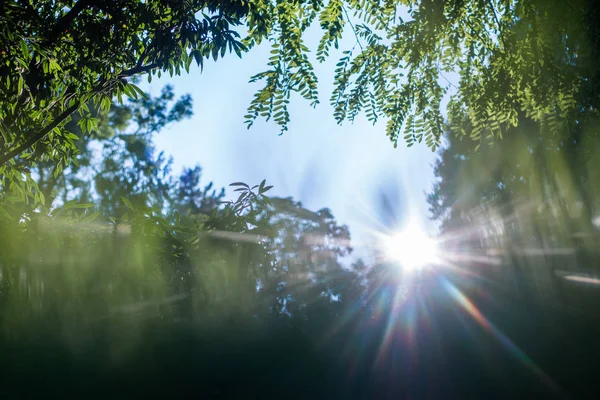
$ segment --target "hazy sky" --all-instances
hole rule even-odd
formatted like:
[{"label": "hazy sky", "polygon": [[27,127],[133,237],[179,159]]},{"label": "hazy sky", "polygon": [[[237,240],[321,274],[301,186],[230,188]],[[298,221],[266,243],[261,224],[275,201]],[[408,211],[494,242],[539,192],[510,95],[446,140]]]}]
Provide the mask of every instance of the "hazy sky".
[{"label": "hazy sky", "polygon": [[191,68],[190,75],[154,80],[149,87],[153,93],[167,83],[173,84],[177,93],[191,93],[194,103],[194,116],[190,119],[174,125],[159,135],[156,140],[157,147],[174,157],[174,172],[198,163],[202,166],[204,183],[214,181],[219,188],[237,180],[256,185],[263,179],[274,186],[269,195],[292,196],[311,209],[330,208],[338,221],[349,225],[355,248],[369,240],[369,231],[393,225],[395,215],[398,224],[410,217],[419,219],[427,231],[433,232],[436,226],[429,221],[425,193],[431,189],[433,180],[432,165],[436,156],[424,144],[408,148],[402,141],[395,150],[385,134],[385,121],[381,120],[374,126],[363,117],[357,119],[353,124],[346,122],[342,126],[337,126],[329,101],[337,55],[321,65],[316,65],[321,103],[314,109],[300,96],[292,97],[290,128],[281,137],[275,123],[257,121],[249,131],[243,122],[246,109],[259,85],[248,83],[250,76],[266,69],[269,48],[263,46],[245,55],[243,60],[232,54],[217,62],[207,62],[201,74],[199,68]]}]

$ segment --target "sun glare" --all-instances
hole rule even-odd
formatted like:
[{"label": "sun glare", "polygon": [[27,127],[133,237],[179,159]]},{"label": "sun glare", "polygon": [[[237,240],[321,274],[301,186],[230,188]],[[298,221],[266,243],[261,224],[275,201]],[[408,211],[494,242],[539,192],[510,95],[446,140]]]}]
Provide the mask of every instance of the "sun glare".
[{"label": "sun glare", "polygon": [[437,256],[437,245],[435,241],[421,229],[417,226],[411,225],[403,229],[384,238],[384,251],[387,259],[398,263],[402,266],[408,269],[417,269],[435,261]]}]

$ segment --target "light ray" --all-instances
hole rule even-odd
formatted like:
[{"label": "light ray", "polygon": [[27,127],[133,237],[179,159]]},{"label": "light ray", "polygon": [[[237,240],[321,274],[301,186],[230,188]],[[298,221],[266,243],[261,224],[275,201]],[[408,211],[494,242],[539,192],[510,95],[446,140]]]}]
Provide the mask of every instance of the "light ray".
[{"label": "light ray", "polygon": [[[375,360],[375,365],[380,365],[384,360],[393,339],[394,334],[398,332],[399,324],[398,318],[401,316],[401,309],[405,301],[404,297],[401,290],[396,290],[394,296],[391,312],[388,313],[389,317],[386,325],[383,339],[379,349],[378,354]],[[408,327],[410,330],[410,324],[412,321],[408,321]]]},{"label": "light ray", "polygon": [[442,277],[442,284],[454,300],[482,327],[496,338],[519,362],[529,369],[543,382],[556,392],[562,393],[562,391],[554,381],[536,365],[534,361],[531,359],[512,341],[498,328],[492,322],[488,320],[472,301],[450,282],[446,279]]},{"label": "light ray", "polygon": [[567,275],[563,277],[563,278],[567,280],[578,282],[591,284],[600,285],[600,279],[585,276],[575,275]]}]

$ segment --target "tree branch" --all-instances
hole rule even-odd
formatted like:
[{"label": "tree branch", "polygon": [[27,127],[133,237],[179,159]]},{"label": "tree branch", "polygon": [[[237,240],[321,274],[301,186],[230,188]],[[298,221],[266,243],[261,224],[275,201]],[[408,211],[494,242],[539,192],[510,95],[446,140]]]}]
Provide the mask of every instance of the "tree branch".
[{"label": "tree branch", "polygon": [[496,23],[497,27],[498,36],[501,42],[503,47],[503,51],[507,51],[506,43],[504,41],[504,37],[503,37],[501,28],[502,26],[499,20],[493,3],[492,0],[488,0],[489,5],[492,11],[494,19]]},{"label": "tree branch", "polygon": [[501,25],[496,13],[494,4],[493,4],[492,0],[488,0],[488,3],[492,11],[493,16],[498,28],[497,28],[500,33],[500,31]]},{"label": "tree branch", "polygon": [[[48,125],[42,129],[16,148],[0,155],[0,167],[36,143],[43,138],[79,108],[79,103],[76,104],[66,109],[60,114]],[[87,7],[97,5],[91,0],[79,0],[56,24],[50,31],[48,35],[45,39],[46,44],[51,44],[62,35],[82,11]],[[141,65],[146,54],[142,54],[142,56],[135,67],[123,71],[116,76],[117,79],[124,78],[149,71],[158,67],[158,63],[152,63],[145,66]],[[107,81],[103,80],[98,83],[91,93],[98,92],[106,88]],[[31,75],[36,69],[33,59],[29,69]]]},{"label": "tree branch", "polygon": [[133,68],[126,70],[122,71],[121,73],[116,76],[120,78],[128,77],[141,73],[147,72],[158,67],[159,66],[157,63],[153,63],[145,66],[137,66]]},{"label": "tree branch", "polygon": [[[44,45],[50,47],[67,29],[79,14],[87,7],[91,4],[91,0],[79,0],[56,24],[50,31],[47,37],[43,38],[42,41]],[[28,71],[25,75],[25,81],[32,91],[36,92],[41,65],[41,63],[36,63],[36,58],[33,56],[29,64]],[[18,107],[19,109],[22,102],[26,97],[25,90],[17,101]],[[16,115],[12,117],[16,120]]]},{"label": "tree branch", "polygon": [[73,21],[81,12],[85,8],[90,5],[91,0],[79,0],[57,23],[53,29],[50,32],[47,39],[50,42],[52,42],[58,38],[70,25]]},{"label": "tree branch", "polygon": [[345,7],[342,4],[342,9],[351,28],[353,32],[357,42],[362,52],[363,50],[363,48],[356,30],[354,25],[351,20],[347,11]]},{"label": "tree branch", "polygon": [[[64,111],[48,125],[16,148],[4,154],[0,155],[0,166],[3,165],[45,137],[49,132],[55,128],[79,108],[78,102]],[[158,67],[158,64],[154,63],[144,66],[139,66],[123,71],[117,75],[116,79],[132,76],[141,73],[147,72]],[[106,87],[107,81],[100,81],[92,91],[92,93],[97,93]]]},{"label": "tree branch", "polygon": [[80,105],[77,103],[72,106],[68,108],[64,111],[48,125],[21,145],[11,151],[0,156],[0,165],[3,165],[36,143],[48,134],[52,130],[56,127],[74,112],[75,112]]}]

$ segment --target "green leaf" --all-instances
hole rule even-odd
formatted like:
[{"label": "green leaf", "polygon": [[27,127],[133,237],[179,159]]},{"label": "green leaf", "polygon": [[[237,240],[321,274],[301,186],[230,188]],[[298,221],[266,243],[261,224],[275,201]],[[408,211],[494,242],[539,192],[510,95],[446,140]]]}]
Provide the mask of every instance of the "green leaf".
[{"label": "green leaf", "polygon": [[127,198],[123,197],[121,197],[121,200],[129,209],[134,210],[135,210],[132,204]]},{"label": "green leaf", "polygon": [[230,186],[243,186],[249,189],[250,189],[249,185],[245,184],[247,183],[239,182],[234,182],[229,185]]},{"label": "green leaf", "polygon": [[134,92],[138,95],[143,99],[146,100],[148,99],[148,95],[136,85],[130,83],[128,85],[133,93]]},{"label": "green leaf", "polygon": [[98,212],[95,212],[85,216],[87,217],[85,217],[81,222],[86,223],[92,222],[94,220],[102,213]]},{"label": "green leaf", "polygon": [[94,204],[92,203],[75,203],[69,208],[81,209],[85,209],[94,207]]},{"label": "green leaf", "polygon": [[24,60],[29,60],[29,50],[25,41],[24,40],[20,40],[20,46],[21,52],[23,56]]},{"label": "green leaf", "polygon": [[244,193],[241,193],[237,200],[236,199],[235,203],[239,204],[243,198],[244,199],[247,195],[247,192],[242,192]]}]

